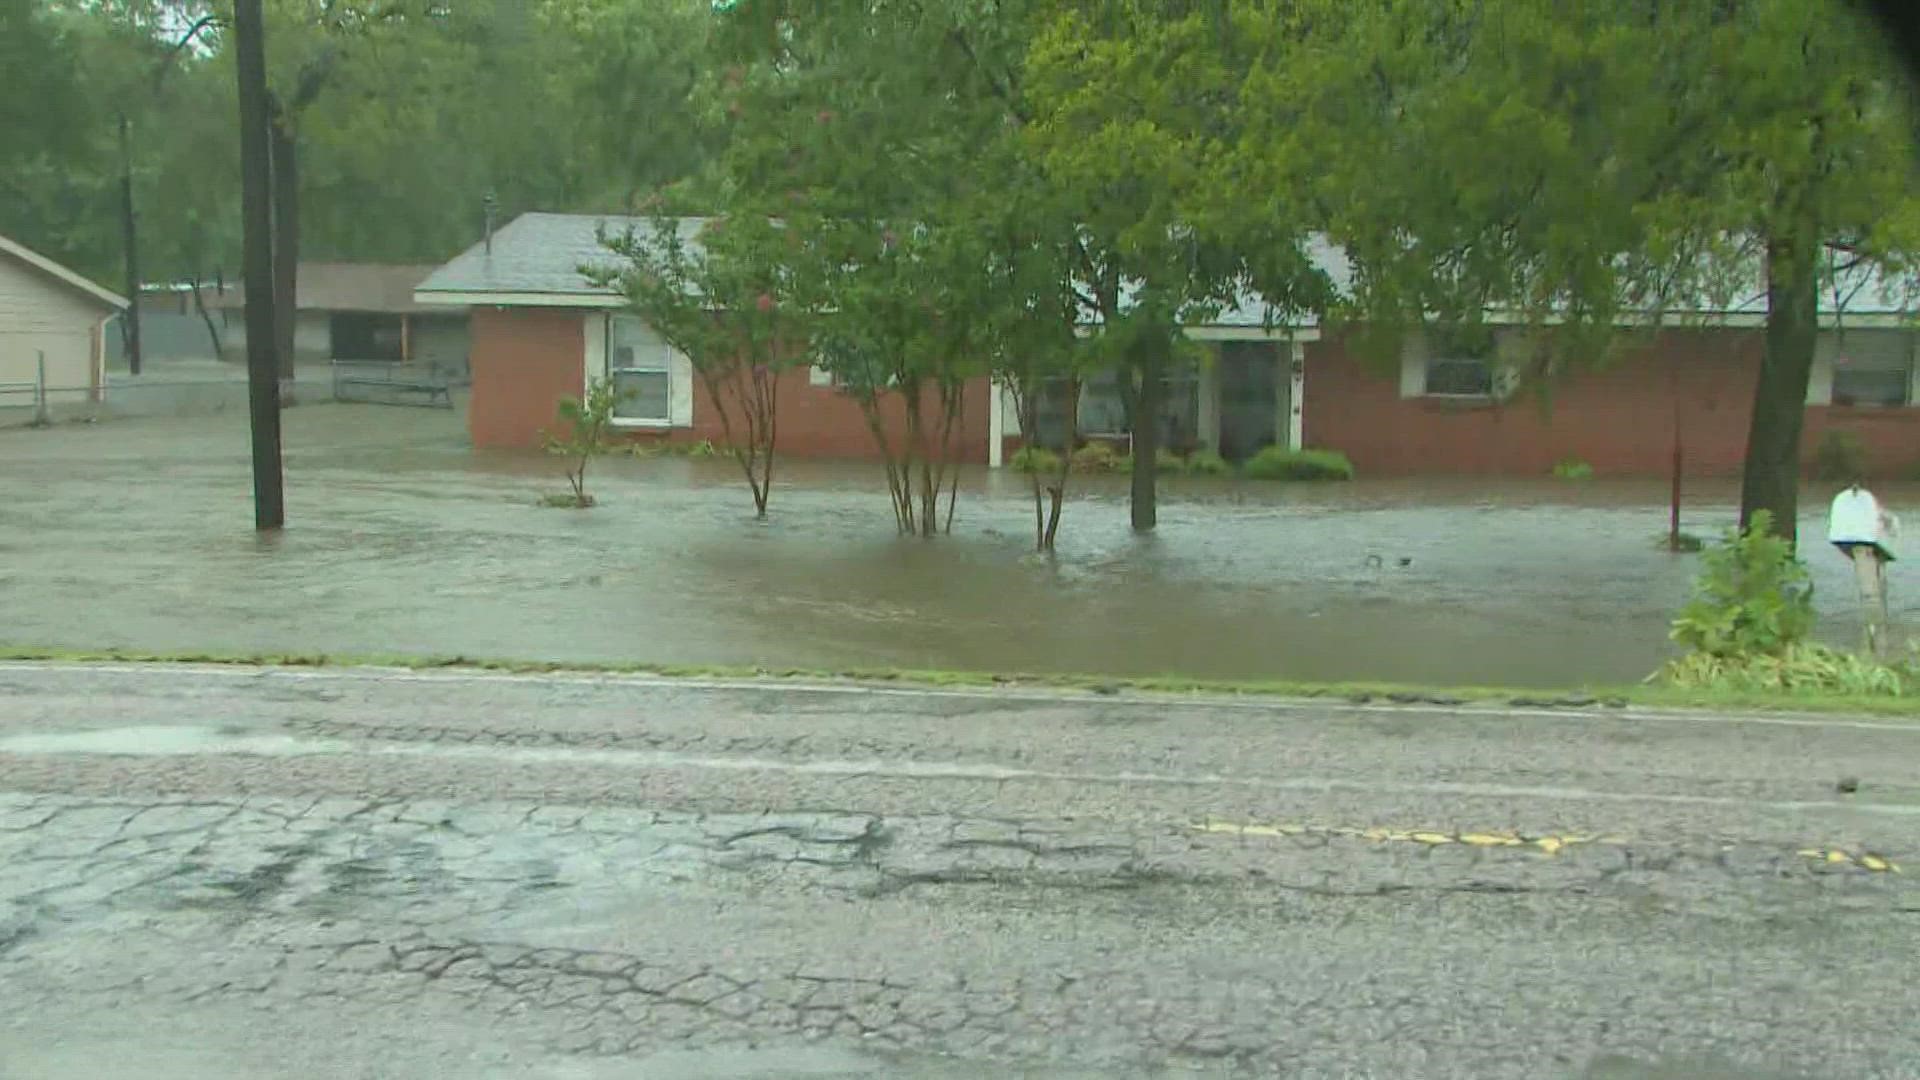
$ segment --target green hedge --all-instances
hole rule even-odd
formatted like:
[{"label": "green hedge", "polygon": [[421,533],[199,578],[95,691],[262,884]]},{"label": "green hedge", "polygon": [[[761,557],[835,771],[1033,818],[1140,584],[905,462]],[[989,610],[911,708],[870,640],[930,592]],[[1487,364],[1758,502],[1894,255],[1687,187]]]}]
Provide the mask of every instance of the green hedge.
[{"label": "green hedge", "polygon": [[1060,462],[1057,454],[1042,447],[1021,447],[1010,459],[1010,467],[1019,472],[1053,474],[1058,472]]},{"label": "green hedge", "polygon": [[1355,470],[1348,458],[1338,451],[1311,449],[1294,451],[1278,446],[1269,446],[1244,463],[1243,472],[1248,478],[1268,480],[1352,480]]},{"label": "green hedge", "polygon": [[1216,452],[1211,450],[1199,450],[1190,455],[1185,461],[1185,470],[1189,475],[1204,476],[1226,476],[1232,472],[1232,466]]}]

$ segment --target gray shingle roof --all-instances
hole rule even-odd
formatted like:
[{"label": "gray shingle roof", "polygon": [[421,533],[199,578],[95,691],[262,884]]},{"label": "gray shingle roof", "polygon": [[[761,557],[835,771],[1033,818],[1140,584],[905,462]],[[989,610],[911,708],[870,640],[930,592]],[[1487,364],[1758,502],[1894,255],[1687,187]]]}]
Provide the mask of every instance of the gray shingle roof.
[{"label": "gray shingle roof", "polygon": [[[494,232],[491,254],[482,241],[429,274],[414,290],[424,300],[441,298],[426,294],[447,294],[445,302],[460,303],[458,293],[528,294],[617,299],[615,290],[595,287],[578,272],[583,265],[612,266],[617,259],[598,242],[599,229],[616,234],[631,228],[644,235],[652,232],[650,219],[609,215],[525,213]],[[704,222],[702,218],[680,219],[681,235],[690,235]]]},{"label": "gray shingle roof", "polygon": [[[525,213],[494,233],[491,255],[478,243],[433,272],[415,288],[418,300],[429,303],[463,303],[462,294],[512,294],[521,296],[567,298],[573,303],[602,299],[612,307],[620,302],[615,290],[593,287],[579,271],[583,265],[612,266],[616,260],[598,241],[600,230],[615,233],[631,228],[644,234],[651,231],[651,219],[610,215]],[[1920,287],[1912,277],[1887,275],[1865,265],[1838,275],[1837,287],[1822,288],[1820,305],[1823,315],[1905,315],[1920,307]],[[1737,277],[1752,284],[1727,298],[1697,297],[1688,314],[1758,316],[1767,310],[1762,277],[1757,259],[1750,269],[1743,267]],[[1313,327],[1318,321],[1309,313],[1269,312],[1268,305],[1256,295],[1247,294],[1213,320],[1214,325],[1230,327],[1264,326],[1270,313],[1275,326]],[[1328,273],[1337,291],[1345,294],[1352,288],[1352,268],[1344,250],[1318,236],[1306,242],[1310,259]],[[681,235],[692,236],[707,221],[702,217],[678,219]]]}]

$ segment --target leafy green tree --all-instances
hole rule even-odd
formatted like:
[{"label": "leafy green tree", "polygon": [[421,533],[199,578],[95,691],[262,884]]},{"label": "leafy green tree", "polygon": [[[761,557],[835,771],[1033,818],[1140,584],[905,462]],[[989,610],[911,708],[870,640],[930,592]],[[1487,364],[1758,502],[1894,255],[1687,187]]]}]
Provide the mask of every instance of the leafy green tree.
[{"label": "leafy green tree", "polygon": [[[1259,24],[1273,13],[1206,4],[1147,4],[1129,0],[1091,0],[1063,5],[1035,31],[1026,60],[1024,149],[1050,192],[1055,214],[1073,224],[1074,279],[1095,354],[1118,370],[1136,462],[1157,460],[1165,379],[1183,351],[1185,325],[1210,320],[1257,282],[1281,319],[1312,308],[1328,293],[1323,273],[1301,254],[1311,219],[1272,192],[1251,185],[1238,127],[1255,46],[1270,42]],[[1156,523],[1156,469],[1138,467],[1132,474],[1132,519],[1135,530],[1150,530]]]},{"label": "leafy green tree", "polygon": [[581,268],[590,279],[619,287],[636,313],[672,347],[687,357],[721,422],[726,445],[747,478],[757,516],[765,517],[775,470],[779,392],[782,373],[801,359],[809,333],[809,312],[797,295],[789,268],[788,237],[781,225],[764,214],[746,214],[700,222],[657,216],[648,225],[602,235],[610,261]]},{"label": "leafy green tree", "polygon": [[[1296,48],[1271,54],[1250,79],[1259,106],[1244,113],[1247,156],[1318,207],[1356,262],[1354,311],[1376,323],[1475,322],[1491,307],[1545,329],[1532,375],[1606,358],[1622,321],[1659,323],[1689,309],[1722,310],[1764,297],[1767,329],[1743,472],[1741,522],[1766,509],[1775,531],[1794,537],[1803,409],[1815,343],[1818,295],[1849,268],[1908,274],[1919,246],[1911,92],[1851,10],[1824,0],[1570,0],[1555,4],[1398,1],[1361,7],[1318,0],[1291,9]],[[1266,10],[1258,0],[1237,0],[1249,11]]]},{"label": "leafy green tree", "polygon": [[700,174],[719,152],[724,132],[708,99],[717,80],[711,38],[717,20],[710,0],[548,0],[536,11],[535,31],[551,41],[552,101],[557,107],[528,120],[563,134],[559,158],[565,165],[568,203],[609,209],[633,207],[659,188]]},{"label": "leafy green tree", "polygon": [[1006,102],[978,61],[964,5],[855,5],[829,2],[755,5],[735,11],[718,39],[737,62],[724,71],[719,87],[730,138],[722,160],[732,195],[779,208],[791,244],[785,261],[816,316],[809,355],[860,408],[884,463],[896,523],[902,532],[928,536],[950,527],[957,493],[954,444],[963,419],[966,386],[994,365],[1007,297],[997,243],[1010,177],[995,172],[1011,144]]},{"label": "leafy green tree", "polygon": [[111,269],[113,246],[90,222],[102,192],[92,185],[77,185],[74,174],[91,175],[99,169],[97,147],[89,140],[98,105],[79,71],[78,48],[70,25],[47,11],[37,0],[0,0],[0,71],[6,72],[7,91],[0,95],[0,233],[66,261],[91,276]]}]

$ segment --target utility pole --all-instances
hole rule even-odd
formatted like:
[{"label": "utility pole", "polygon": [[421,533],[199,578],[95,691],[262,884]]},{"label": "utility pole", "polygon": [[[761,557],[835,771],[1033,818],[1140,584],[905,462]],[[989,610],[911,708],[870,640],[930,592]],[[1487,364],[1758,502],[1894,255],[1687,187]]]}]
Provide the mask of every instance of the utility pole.
[{"label": "utility pole", "polygon": [[278,530],[284,526],[279,384],[272,247],[272,204],[268,98],[265,73],[264,38],[261,0],[234,0],[234,25],[240,125],[245,306],[256,530]]},{"label": "utility pole", "polygon": [[121,206],[126,294],[130,304],[123,316],[123,340],[130,373],[137,376],[142,373],[143,361],[140,316],[141,283],[138,257],[136,211],[134,190],[130,119],[123,111],[118,118],[119,147],[121,158]]}]

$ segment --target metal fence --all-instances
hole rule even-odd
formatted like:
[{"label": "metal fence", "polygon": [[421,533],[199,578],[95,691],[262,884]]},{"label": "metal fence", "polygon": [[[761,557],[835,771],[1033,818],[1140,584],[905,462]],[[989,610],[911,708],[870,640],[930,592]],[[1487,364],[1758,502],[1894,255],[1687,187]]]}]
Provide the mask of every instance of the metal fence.
[{"label": "metal fence", "polygon": [[[0,409],[31,409],[30,423],[36,426],[44,426],[51,421],[50,395],[60,389],[48,386],[45,352],[36,352],[36,379],[32,382],[0,382]],[[80,388],[84,391],[91,391],[92,387]]]},{"label": "metal fence", "polygon": [[[49,423],[127,417],[201,417],[247,410],[250,388],[243,365],[216,361],[150,362],[140,376],[112,372],[103,386],[61,384],[58,372],[44,373],[36,358],[33,381],[22,381],[14,374],[0,383],[0,427],[43,426]],[[355,393],[356,386],[336,386],[331,366],[301,364],[290,389],[293,402],[311,404],[335,401],[364,402],[379,398]],[[441,379],[434,404],[448,407],[456,384]],[[16,373],[29,366],[15,363],[5,370]]]},{"label": "metal fence", "polygon": [[335,360],[331,362],[333,396],[336,401],[451,408],[454,379],[431,363],[424,365],[395,361],[369,361]]}]

